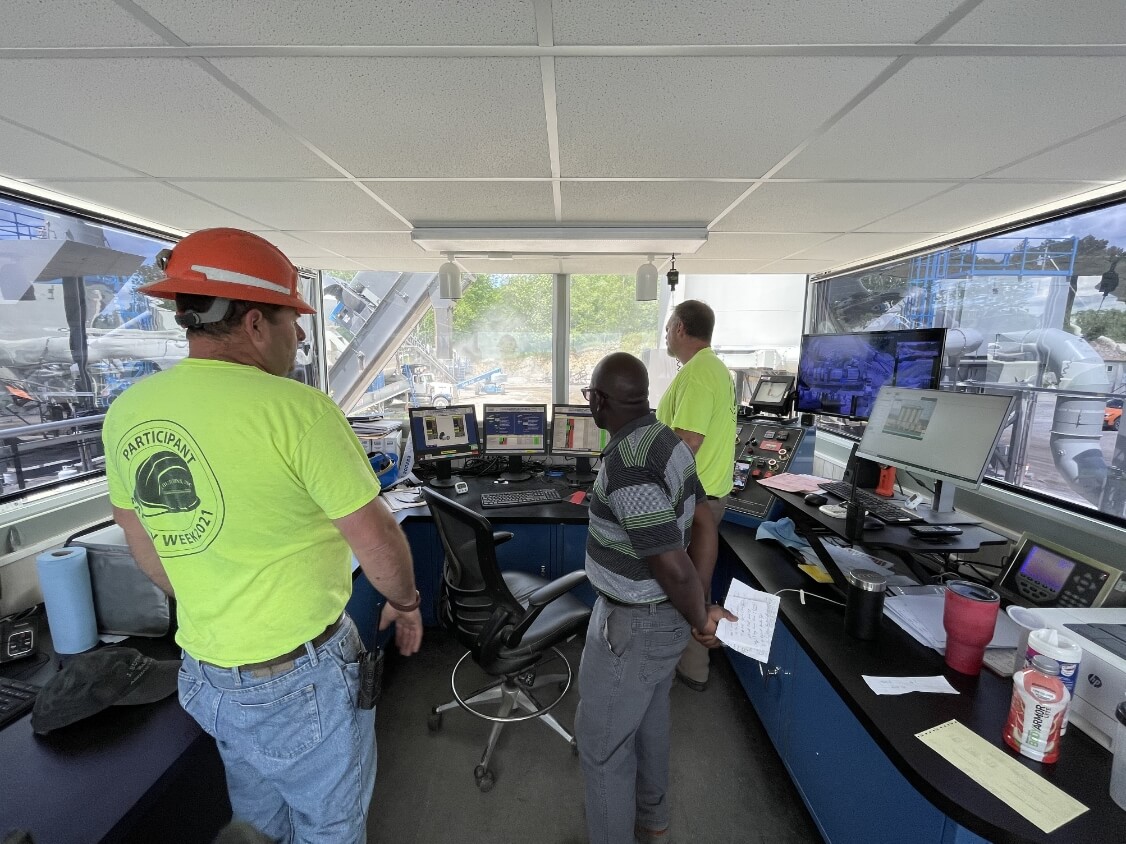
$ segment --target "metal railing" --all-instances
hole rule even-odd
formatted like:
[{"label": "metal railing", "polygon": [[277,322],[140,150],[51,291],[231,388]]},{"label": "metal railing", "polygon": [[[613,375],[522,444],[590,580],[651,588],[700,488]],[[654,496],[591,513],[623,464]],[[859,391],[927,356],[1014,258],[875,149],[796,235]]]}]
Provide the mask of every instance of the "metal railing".
[{"label": "metal railing", "polygon": [[[95,471],[101,448],[101,430],[105,414],[0,429],[0,461],[5,467],[5,492],[9,491],[9,472],[19,491],[27,490],[29,483],[29,473],[62,465],[71,466],[78,464],[75,475]],[[52,457],[49,453],[73,443],[73,456],[60,460],[47,460],[36,463],[32,459],[37,453]],[[56,474],[48,480],[58,479]]]}]

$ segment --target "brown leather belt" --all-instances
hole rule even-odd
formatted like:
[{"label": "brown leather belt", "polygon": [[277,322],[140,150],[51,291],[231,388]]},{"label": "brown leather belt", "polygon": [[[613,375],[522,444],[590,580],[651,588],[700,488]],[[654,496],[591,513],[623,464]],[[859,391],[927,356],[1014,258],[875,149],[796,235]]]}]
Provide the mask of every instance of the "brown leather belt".
[{"label": "brown leather belt", "polygon": [[[233,667],[241,672],[254,677],[271,676],[284,673],[292,668],[296,660],[307,654],[306,643],[302,643],[289,652],[261,662],[242,665]],[[339,629],[344,619],[343,615],[309,642],[314,649],[318,648],[329,640]]]}]

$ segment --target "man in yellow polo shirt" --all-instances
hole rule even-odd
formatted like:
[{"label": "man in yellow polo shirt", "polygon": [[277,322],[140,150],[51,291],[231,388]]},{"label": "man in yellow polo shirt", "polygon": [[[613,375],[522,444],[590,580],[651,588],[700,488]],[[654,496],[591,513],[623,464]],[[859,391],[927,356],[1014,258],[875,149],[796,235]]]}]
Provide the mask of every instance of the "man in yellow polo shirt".
[{"label": "man in yellow polo shirt", "polygon": [[[668,354],[678,360],[682,366],[659,402],[656,415],[659,421],[672,428],[695,454],[698,475],[717,525],[723,517],[727,497],[731,491],[735,447],[737,411],[732,376],[710,347],[716,319],[713,309],[699,300],[686,300],[675,307],[666,327],[666,343]],[[709,650],[692,639],[688,644],[676,670],[676,675],[687,687],[704,692],[709,678]],[[711,570],[703,571],[705,597],[710,600]]]},{"label": "man in yellow polo shirt", "polygon": [[337,405],[323,392],[284,377],[293,367],[298,344],[305,339],[298,315],[315,312],[297,293],[297,270],[276,247],[256,235],[232,229],[210,229],[191,234],[158,260],[165,277],[139,289],[146,294],[176,301],[176,321],[187,330],[189,357],[127,389],[110,407],[103,428],[110,501],[140,569],[177,601],[177,641],[185,653],[179,677],[180,703],[218,743],[236,821],[246,821],[275,841],[364,842],[375,775],[374,710],[359,705],[361,641],[344,608],[351,593],[351,555],[387,601],[380,627],[396,624],[396,641],[403,654],[416,653],[422,641],[422,623],[408,542],[379,496],[380,486],[363,449]]}]

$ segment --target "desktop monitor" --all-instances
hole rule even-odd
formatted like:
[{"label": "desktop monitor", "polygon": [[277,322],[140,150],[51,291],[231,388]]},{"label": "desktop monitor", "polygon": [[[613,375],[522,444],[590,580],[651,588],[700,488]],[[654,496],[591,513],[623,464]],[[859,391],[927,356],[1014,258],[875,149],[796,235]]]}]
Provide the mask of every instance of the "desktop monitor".
[{"label": "desktop monitor", "polygon": [[522,468],[522,455],[542,455],[547,453],[547,405],[500,405],[486,404],[483,408],[484,450],[489,455],[508,456],[507,469],[499,476],[502,481],[523,481],[531,478],[531,473]]},{"label": "desktop monitor", "polygon": [[749,403],[750,407],[756,412],[762,411],[786,416],[791,401],[795,379],[794,375],[763,375],[759,380]]},{"label": "desktop monitor", "polygon": [[802,336],[798,368],[796,410],[801,413],[812,413],[864,420],[870,417],[873,403],[881,387],[887,385],[920,389],[936,389],[939,384],[945,335],[945,328],[839,334],[807,335]]},{"label": "desktop monitor", "polygon": [[930,509],[920,508],[919,515],[931,524],[955,524],[975,521],[953,512],[954,487],[974,489],[980,485],[990,458],[1010,415],[1013,400],[1011,396],[932,390],[920,390],[885,386],[879,391],[857,452],[859,456],[926,476],[935,481],[935,493]]},{"label": "desktop monitor", "polygon": [[588,405],[563,405],[555,404],[552,411],[552,434],[551,451],[552,455],[574,456],[576,460],[575,472],[564,475],[568,481],[575,485],[594,482],[596,476],[591,470],[590,459],[600,457],[611,436],[607,431],[598,427]]},{"label": "desktop monitor", "polygon": [[438,475],[430,482],[433,487],[441,488],[451,487],[461,479],[453,477],[451,460],[455,458],[477,456],[481,452],[477,417],[473,405],[458,406],[440,407],[410,407],[408,411],[414,455],[417,462],[433,463]]}]

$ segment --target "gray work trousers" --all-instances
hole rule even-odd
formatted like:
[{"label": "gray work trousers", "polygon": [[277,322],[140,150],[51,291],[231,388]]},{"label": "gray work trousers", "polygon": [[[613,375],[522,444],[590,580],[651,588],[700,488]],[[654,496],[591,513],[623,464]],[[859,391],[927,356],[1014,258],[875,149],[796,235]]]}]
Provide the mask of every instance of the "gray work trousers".
[{"label": "gray work trousers", "polygon": [[690,626],[670,602],[650,606],[628,607],[612,604],[599,596],[592,612],[579,671],[580,700],[576,715],[575,730],[584,781],[587,830],[590,844],[625,844],[633,841],[635,824],[658,831],[669,825],[668,787],[670,743],[670,692],[675,666],[690,635]]}]

